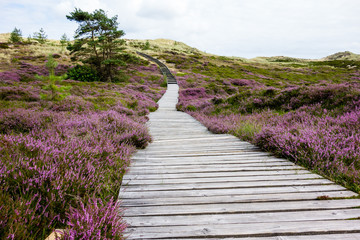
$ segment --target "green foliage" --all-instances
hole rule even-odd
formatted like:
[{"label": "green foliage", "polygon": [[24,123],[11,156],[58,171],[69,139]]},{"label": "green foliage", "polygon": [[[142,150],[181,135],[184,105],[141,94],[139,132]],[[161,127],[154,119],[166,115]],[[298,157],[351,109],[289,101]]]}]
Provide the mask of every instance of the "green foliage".
[{"label": "green foliage", "polygon": [[198,109],[196,107],[192,105],[188,105],[186,108],[187,111],[195,111]]},{"label": "green foliage", "polygon": [[0,43],[0,49],[8,49],[9,47],[8,43]]},{"label": "green foliage", "polygon": [[63,49],[64,49],[67,44],[69,43],[69,39],[65,33],[61,36],[60,42]]},{"label": "green foliage", "polygon": [[75,40],[74,44],[69,44],[68,48],[75,56],[80,58],[83,63],[92,66],[98,73],[102,81],[113,81],[116,74],[116,67],[125,64],[121,57],[121,53],[124,48],[120,47],[124,44],[124,40],[120,40],[121,37],[125,35],[124,31],[118,29],[117,15],[111,18],[110,19],[102,9],[96,10],[92,13],[86,12],[76,8],[75,10],[66,16],[68,20],[77,22],[79,26],[75,33]]},{"label": "green foliage", "polygon": [[164,81],[162,84],[165,88],[165,82],[167,87],[167,75],[163,73],[163,77]]},{"label": "green foliage", "polygon": [[146,41],[146,42],[142,49],[145,50],[149,50],[150,49],[150,45],[149,41]]},{"label": "green foliage", "polygon": [[58,62],[55,61],[53,55],[49,55],[48,58],[48,59],[45,65],[49,72],[49,76],[51,77],[55,75],[55,69],[58,65]]},{"label": "green foliage", "polygon": [[360,61],[346,60],[334,60],[330,61],[325,61],[311,62],[310,65],[315,66],[330,66],[338,68],[349,68],[353,67],[360,68]]},{"label": "green foliage", "polygon": [[26,42],[27,44],[31,44],[31,39],[32,39],[31,35],[28,35]]},{"label": "green foliage", "polygon": [[244,122],[240,122],[238,126],[232,130],[232,134],[240,138],[245,141],[250,141],[254,139],[255,134],[258,134],[261,130],[261,126],[262,125],[251,122],[243,121]]},{"label": "green foliage", "polygon": [[23,38],[22,40],[22,33],[20,29],[18,29],[15,27],[13,31],[11,33],[9,40],[11,43],[15,43],[22,42]]},{"label": "green foliage", "polygon": [[76,65],[75,67],[71,68],[68,69],[67,75],[69,79],[71,79],[86,82],[90,82],[99,81],[100,79],[96,71],[91,67],[87,65]]},{"label": "green foliage", "polygon": [[47,82],[47,84],[42,88],[45,90],[49,90],[51,94],[40,94],[40,98],[43,99],[54,101],[58,101],[62,100],[67,96],[70,94],[68,92],[71,88],[71,86],[57,86],[56,83],[61,81],[67,78],[67,76],[66,75],[62,76],[55,76],[55,69],[58,65],[58,62],[56,62],[51,54],[50,54],[47,61],[45,65],[49,71],[49,75],[48,77],[44,76],[38,76],[36,77]]},{"label": "green foliage", "polygon": [[61,81],[67,77],[65,76],[52,76],[54,77],[49,77],[48,82],[49,83],[42,88],[45,90],[49,90],[50,92],[50,94],[40,94],[40,98],[42,99],[54,101],[60,101],[64,99],[64,98],[70,94],[68,92],[71,88],[71,86],[57,86],[56,83],[57,81]]},{"label": "green foliage", "polygon": [[159,85],[162,87],[167,87],[167,81],[165,80]]},{"label": "green foliage", "polygon": [[33,39],[42,44],[46,43],[47,39],[47,36],[43,28],[42,28],[38,31],[40,32],[34,32],[33,37]]}]

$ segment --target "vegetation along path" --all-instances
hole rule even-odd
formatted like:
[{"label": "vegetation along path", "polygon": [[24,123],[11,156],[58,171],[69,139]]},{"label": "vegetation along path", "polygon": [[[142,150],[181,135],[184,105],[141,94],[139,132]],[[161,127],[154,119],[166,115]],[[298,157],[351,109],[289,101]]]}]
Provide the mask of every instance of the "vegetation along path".
[{"label": "vegetation along path", "polygon": [[360,239],[360,199],[348,199],[356,194],[290,162],[261,151],[256,147],[233,136],[212,134],[202,125],[186,113],[176,111],[175,107],[178,99],[178,84],[169,84],[167,91],[159,102],[159,110],[150,114],[148,125],[154,141],[146,149],[138,151],[133,157],[132,165],[124,178],[120,198],[125,208],[125,220],[130,224],[125,235],[130,239],[196,239],[200,238],[231,239]]}]

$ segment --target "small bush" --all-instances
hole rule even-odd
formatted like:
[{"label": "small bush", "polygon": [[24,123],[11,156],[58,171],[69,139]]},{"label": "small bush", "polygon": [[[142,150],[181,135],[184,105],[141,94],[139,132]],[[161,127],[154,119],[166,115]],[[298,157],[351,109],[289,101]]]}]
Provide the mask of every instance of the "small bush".
[{"label": "small bush", "polygon": [[92,68],[88,66],[84,65],[77,65],[73,68],[69,68],[67,74],[69,79],[71,79],[86,82],[90,82],[99,81],[100,78],[99,77],[96,71]]},{"label": "small bush", "polygon": [[17,43],[22,42],[22,33],[20,29],[18,29],[15,27],[13,31],[11,33],[9,40],[12,43]]},{"label": "small bush", "polygon": [[2,43],[4,42],[0,43],[0,49],[8,49],[9,47],[10,46],[6,43]]},{"label": "small bush", "polygon": [[196,107],[192,105],[188,105],[186,108],[186,110],[191,111],[195,111],[198,109]]},{"label": "small bush", "polygon": [[33,39],[40,43],[41,44],[43,44],[47,42],[47,36],[43,28],[42,28],[38,31],[40,32],[35,32],[33,35]]}]

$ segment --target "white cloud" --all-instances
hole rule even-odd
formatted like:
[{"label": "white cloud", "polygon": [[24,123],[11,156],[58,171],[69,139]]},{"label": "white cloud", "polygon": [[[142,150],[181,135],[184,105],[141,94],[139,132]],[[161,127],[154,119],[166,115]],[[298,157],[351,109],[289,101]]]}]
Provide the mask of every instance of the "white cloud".
[{"label": "white cloud", "polygon": [[139,3],[139,8],[137,11],[137,16],[145,18],[152,20],[163,20],[168,21],[178,17],[181,17],[186,11],[187,6],[187,2],[185,1],[179,1],[159,0],[144,0]]},{"label": "white cloud", "polygon": [[258,55],[284,55],[315,58],[337,51],[349,50],[359,53],[360,37],[360,15],[358,11],[360,7],[360,1],[356,0],[233,0],[103,0],[59,0],[56,5],[50,0],[3,0],[0,4],[1,13],[0,26],[0,32],[9,32],[16,26],[31,33],[43,26],[51,38],[58,38],[65,32],[71,37],[77,25],[67,20],[65,16],[76,7],[86,11],[91,11],[101,8],[108,12],[109,16],[117,15],[120,23],[120,28],[125,30],[127,38],[169,38],[184,42],[205,51],[223,55],[232,55],[248,57],[254,57]]}]

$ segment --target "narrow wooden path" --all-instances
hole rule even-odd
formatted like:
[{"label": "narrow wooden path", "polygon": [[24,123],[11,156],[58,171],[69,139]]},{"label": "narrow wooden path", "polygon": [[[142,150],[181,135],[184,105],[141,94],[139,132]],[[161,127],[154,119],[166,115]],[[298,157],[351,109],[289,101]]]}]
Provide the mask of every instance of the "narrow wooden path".
[{"label": "narrow wooden path", "polygon": [[178,96],[178,85],[170,84],[166,93],[159,102],[159,110],[150,114],[149,128],[154,140],[145,150],[138,151],[133,157],[130,169],[124,177],[120,198],[125,208],[125,220],[130,224],[125,235],[130,239],[290,239],[360,239],[360,199],[316,200],[320,196],[335,197],[350,197],[356,194],[300,167],[286,160],[274,157],[270,154],[261,151],[256,147],[229,135],[216,135],[208,132],[206,128],[190,116],[175,109]]}]

